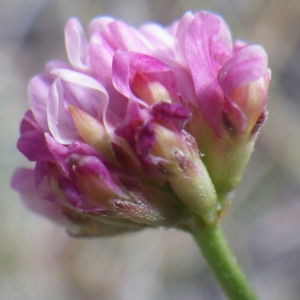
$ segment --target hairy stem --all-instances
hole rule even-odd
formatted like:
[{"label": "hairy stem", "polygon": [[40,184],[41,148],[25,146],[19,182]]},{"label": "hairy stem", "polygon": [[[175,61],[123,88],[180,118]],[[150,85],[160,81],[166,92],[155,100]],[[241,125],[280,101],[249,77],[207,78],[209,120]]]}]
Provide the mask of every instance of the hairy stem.
[{"label": "hairy stem", "polygon": [[204,257],[214,276],[229,299],[234,300],[253,300],[257,299],[255,293],[245,277],[229,247],[221,229],[219,224],[211,228],[200,227],[193,231],[192,234]]}]

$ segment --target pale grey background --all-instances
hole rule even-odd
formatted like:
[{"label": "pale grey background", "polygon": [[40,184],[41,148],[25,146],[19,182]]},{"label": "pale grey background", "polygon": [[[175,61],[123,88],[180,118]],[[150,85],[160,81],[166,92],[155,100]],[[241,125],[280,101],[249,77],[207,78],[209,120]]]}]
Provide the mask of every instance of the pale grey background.
[{"label": "pale grey background", "polygon": [[300,292],[300,237],[299,233],[300,213],[300,2],[296,0],[223,0],[207,1],[179,0],[175,1],[117,0],[84,0],[0,0],[0,189],[0,299],[7,300],[82,300],[169,300],[224,299],[211,277],[191,237],[184,233],[165,229],[149,230],[108,239],[87,240],[76,240],[68,237],[62,229],[26,210],[21,203],[17,194],[10,189],[11,174],[16,167],[31,165],[15,150],[19,123],[27,107],[26,85],[34,74],[42,71],[45,62],[53,58],[65,59],[63,32],[65,22],[72,16],[78,16],[85,28],[92,17],[102,14],[112,15],[136,26],[152,20],[167,24],[179,17],[187,10],[208,9],[223,15],[232,29],[234,37],[262,44],[268,51],[273,75],[269,99],[269,117],[257,144],[256,150],[246,171],[244,180],[223,223],[229,241],[247,275],[262,299],[273,300],[298,300]]}]

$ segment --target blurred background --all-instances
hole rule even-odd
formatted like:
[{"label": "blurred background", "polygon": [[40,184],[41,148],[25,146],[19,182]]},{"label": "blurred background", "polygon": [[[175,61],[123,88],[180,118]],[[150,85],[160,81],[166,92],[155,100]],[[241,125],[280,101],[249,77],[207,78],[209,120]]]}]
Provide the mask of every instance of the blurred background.
[{"label": "blurred background", "polygon": [[77,16],[86,28],[90,19],[100,14],[111,15],[135,26],[153,20],[166,25],[178,18],[187,10],[210,10],[222,15],[230,26],[234,38],[241,38],[253,43],[262,44],[268,52],[272,76],[268,106],[269,118],[263,129],[241,185],[236,192],[236,198],[223,222],[225,233],[244,271],[258,293],[260,299],[276,300],[300,298],[300,104],[300,1],[296,0],[164,0],[0,0],[0,221],[0,299],[7,300],[21,299],[26,300],[175,300],[224,299],[206,267],[197,248],[189,235],[175,230],[155,229],[110,238],[94,239],[72,239],[60,228],[25,209],[16,193],[10,189],[10,179],[13,172],[18,166],[31,166],[16,149],[19,122],[28,107],[26,86],[32,76],[42,71],[46,61],[55,58],[66,59],[63,35],[64,25],[71,16]]}]

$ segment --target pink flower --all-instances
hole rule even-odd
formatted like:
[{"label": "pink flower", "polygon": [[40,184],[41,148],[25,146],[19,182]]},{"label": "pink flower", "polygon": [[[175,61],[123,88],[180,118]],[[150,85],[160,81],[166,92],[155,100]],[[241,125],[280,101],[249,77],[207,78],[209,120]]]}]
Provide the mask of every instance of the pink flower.
[{"label": "pink flower", "polygon": [[106,17],[95,18],[90,24],[88,41],[79,22],[75,19],[69,20],[64,31],[69,62],[51,61],[46,65],[44,74],[38,75],[31,80],[28,89],[30,107],[21,124],[21,136],[18,142],[18,149],[31,161],[35,162],[35,170],[20,169],[16,171],[12,183],[13,187],[22,194],[25,203],[34,210],[66,226],[72,235],[108,235],[143,228],[147,226],[187,226],[195,215],[200,215],[207,222],[211,222],[217,214],[216,197],[214,182],[199,155],[203,142],[197,132],[212,131],[221,141],[229,131],[231,136],[255,135],[263,121],[269,77],[266,55],[262,47],[236,43],[233,47],[229,30],[221,17],[205,12],[189,13],[166,29],[155,24],[147,24],[137,30],[119,21]]},{"label": "pink flower", "polygon": [[[186,39],[186,58],[192,74],[201,111],[211,126],[218,135],[222,135],[222,119],[221,114],[225,113],[237,133],[243,133],[247,130],[248,126],[253,126],[259,118],[261,114],[265,109],[267,84],[269,80],[269,72],[267,68],[267,55],[262,47],[254,45],[247,45],[238,43],[232,45],[230,33],[227,27],[220,18],[213,17],[208,14],[202,13],[199,17],[194,19],[189,28]],[[200,43],[200,39],[205,42],[201,42],[201,48],[196,48],[195,45]],[[251,89],[255,90],[253,100],[251,97]],[[203,73],[199,76],[198,68],[202,69]],[[195,43],[195,38],[198,31],[198,39]]]}]

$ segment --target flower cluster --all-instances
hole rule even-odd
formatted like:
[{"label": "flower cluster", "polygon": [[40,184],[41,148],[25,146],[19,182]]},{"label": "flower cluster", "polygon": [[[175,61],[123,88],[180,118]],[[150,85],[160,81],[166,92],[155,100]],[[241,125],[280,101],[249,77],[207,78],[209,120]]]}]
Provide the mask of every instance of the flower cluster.
[{"label": "flower cluster", "polygon": [[21,193],[26,204],[34,210],[66,226],[71,234],[82,236],[102,236],[140,229],[149,226],[172,226],[185,228],[194,216],[199,216],[207,223],[214,222],[219,210],[217,195],[222,195],[236,187],[252,151],[256,136],[265,119],[266,96],[270,73],[267,67],[267,57],[264,48],[239,41],[233,44],[229,28],[219,16],[207,12],[185,13],[180,20],[165,28],[155,24],[146,24],[137,30],[120,21],[107,17],[95,18],[89,25],[87,38],[78,20],[70,19],[65,28],[65,41],[69,63],[61,61],[51,61],[46,65],[44,74],[38,75],[31,80],[28,90],[30,107],[21,124],[21,136],[18,142],[18,149],[31,161],[36,162],[34,170],[19,168],[13,176],[13,187]]}]

